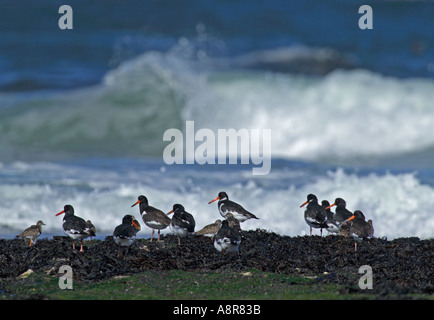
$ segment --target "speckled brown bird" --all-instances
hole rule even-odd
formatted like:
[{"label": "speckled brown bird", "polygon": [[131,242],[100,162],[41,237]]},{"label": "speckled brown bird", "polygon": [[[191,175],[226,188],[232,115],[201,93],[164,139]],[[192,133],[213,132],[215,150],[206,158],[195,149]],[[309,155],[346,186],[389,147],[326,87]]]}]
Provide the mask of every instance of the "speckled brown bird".
[{"label": "speckled brown bird", "polygon": [[222,221],[219,219],[218,219],[213,223],[209,224],[205,226],[200,230],[194,233],[196,235],[201,235],[207,237],[213,238],[215,235],[219,230],[221,226]]},{"label": "speckled brown bird", "polygon": [[29,239],[29,247],[36,243],[37,239],[37,238],[42,232],[42,225],[46,225],[45,224],[42,220],[39,220],[36,224],[29,227],[24,230],[23,232],[16,236],[16,238],[20,238],[20,237],[24,239],[24,242],[26,242],[26,239]]}]

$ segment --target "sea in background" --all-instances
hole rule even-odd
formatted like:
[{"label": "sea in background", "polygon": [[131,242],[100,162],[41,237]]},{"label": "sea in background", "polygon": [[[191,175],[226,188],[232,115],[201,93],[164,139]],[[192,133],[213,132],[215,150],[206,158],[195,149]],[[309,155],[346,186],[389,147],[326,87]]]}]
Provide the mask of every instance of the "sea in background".
[{"label": "sea in background", "polygon": [[[54,217],[67,204],[73,205],[77,215],[94,222],[99,237],[109,236],[125,214],[139,215],[139,209],[131,206],[143,193],[152,205],[168,213],[174,203],[180,203],[196,218],[197,230],[220,217],[216,203],[208,204],[221,190],[261,219],[242,223],[243,229],[263,229],[291,236],[310,234],[300,206],[310,192],[332,203],[336,197],[344,198],[350,211],[361,209],[367,218],[374,220],[375,236],[388,238],[409,237],[432,238],[434,234],[434,1],[370,1],[373,12],[373,30],[361,30],[358,26],[360,1],[348,0],[317,1],[251,0],[142,1],[90,1],[21,0],[0,2],[0,237],[12,237],[41,218],[46,224],[42,235],[63,235],[61,217]],[[196,129],[271,129],[272,166],[269,175],[252,175],[253,165],[167,164],[163,161],[164,133],[169,128],[183,129],[188,120],[193,120]],[[73,30],[60,30],[58,9],[65,3],[73,8]],[[148,237],[151,230],[143,225],[138,237]]]}]

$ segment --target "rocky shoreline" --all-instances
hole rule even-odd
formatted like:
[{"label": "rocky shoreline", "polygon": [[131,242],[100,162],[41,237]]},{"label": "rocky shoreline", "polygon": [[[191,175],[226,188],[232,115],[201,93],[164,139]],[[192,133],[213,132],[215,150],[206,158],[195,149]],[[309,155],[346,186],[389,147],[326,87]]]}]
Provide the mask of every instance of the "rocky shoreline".
[{"label": "rocky shoreline", "polygon": [[[51,239],[41,239],[33,247],[26,247],[21,239],[0,239],[0,280],[16,278],[27,271],[42,272],[56,276],[61,265],[68,265],[72,267],[74,279],[86,282],[100,281],[121,275],[128,275],[147,270],[168,270],[177,269],[189,271],[202,270],[229,270],[241,271],[251,269],[262,271],[287,274],[297,274],[313,277],[320,283],[335,283],[343,286],[347,292],[362,292],[380,295],[396,294],[403,295],[413,293],[434,294],[434,239],[422,240],[415,237],[390,240],[375,238],[368,243],[360,244],[356,253],[352,238],[337,236],[283,236],[262,230],[242,231],[242,241],[239,253],[229,254],[222,254],[216,251],[208,237],[190,236],[182,239],[181,246],[177,246],[177,238],[172,235],[164,235],[160,243],[151,242],[147,239],[137,239],[126,256],[117,258],[118,249],[111,236],[103,240],[93,240],[85,241],[85,253],[72,250],[71,239],[64,236],[55,236]],[[373,289],[368,291],[359,289],[358,282],[361,276],[359,269],[363,264],[372,267],[373,281]]]}]

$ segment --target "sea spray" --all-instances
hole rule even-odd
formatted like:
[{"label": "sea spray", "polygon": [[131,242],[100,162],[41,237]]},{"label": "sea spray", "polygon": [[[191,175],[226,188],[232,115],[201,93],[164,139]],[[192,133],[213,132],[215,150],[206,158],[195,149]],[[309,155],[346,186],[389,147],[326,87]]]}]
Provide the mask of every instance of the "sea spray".
[{"label": "sea spray", "polygon": [[434,148],[434,135],[425,134],[434,126],[434,112],[431,107],[434,96],[434,83],[428,79],[398,79],[363,70],[335,71],[323,77],[263,72],[248,72],[229,70],[198,69],[194,64],[171,53],[147,52],[134,59],[127,61],[108,73],[100,85],[68,92],[30,95],[24,99],[21,95],[0,96],[0,104],[8,105],[0,110],[1,160],[52,160],[86,156],[162,157],[166,144],[161,138],[166,130],[172,128],[182,130],[185,121],[194,121],[197,128],[207,128],[216,132],[220,129],[273,129],[271,145],[272,158],[294,158],[312,161],[351,161],[361,158],[370,160],[381,157],[430,150]]},{"label": "sea spray", "polygon": [[[181,203],[195,218],[198,229],[221,217],[217,208],[208,205],[209,198],[223,190],[231,194],[231,198],[243,205],[247,205],[261,220],[244,222],[242,226],[244,230],[264,229],[291,236],[303,235],[309,232],[299,205],[309,193],[315,193],[320,200],[327,199],[332,202],[337,196],[346,199],[349,211],[362,210],[367,218],[374,220],[375,236],[391,239],[404,236],[433,237],[434,221],[432,210],[434,203],[434,186],[422,182],[416,172],[396,173],[380,171],[368,172],[330,168],[325,170],[307,163],[292,161],[277,161],[267,176],[253,176],[249,168],[239,165],[213,165],[168,166],[162,161],[118,159],[106,160],[93,159],[74,163],[19,163],[3,164],[0,173],[0,212],[2,235],[17,232],[25,225],[32,225],[40,218],[47,224],[41,237],[47,234],[63,234],[61,223],[53,217],[57,209],[68,203],[73,205],[78,214],[89,217],[96,226],[99,236],[110,234],[124,214],[139,214],[130,204],[141,194],[145,194],[156,207],[169,211],[175,203]],[[144,227],[138,234],[138,238],[149,236],[151,231]]]}]

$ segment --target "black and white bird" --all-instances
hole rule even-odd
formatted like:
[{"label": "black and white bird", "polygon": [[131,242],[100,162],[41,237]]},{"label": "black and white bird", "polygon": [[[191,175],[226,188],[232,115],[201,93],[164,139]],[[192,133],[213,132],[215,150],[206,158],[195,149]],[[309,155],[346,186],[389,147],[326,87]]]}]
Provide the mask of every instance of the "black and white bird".
[{"label": "black and white bird", "polygon": [[330,204],[329,201],[325,200],[324,199],[321,203],[321,205],[326,211],[327,216],[327,220],[326,222],[327,226],[326,230],[330,233],[339,234],[340,224],[338,221],[334,220],[334,215],[330,208]]},{"label": "black and white bird", "polygon": [[241,241],[241,237],[239,233],[236,229],[229,227],[228,220],[223,220],[220,229],[217,233],[214,238],[214,246],[216,250],[223,253],[230,252],[238,252]]},{"label": "black and white bird", "polygon": [[173,214],[170,224],[170,229],[173,234],[177,235],[178,239],[178,245],[180,245],[180,238],[194,233],[195,226],[196,224],[193,215],[185,211],[184,207],[180,204],[174,204],[172,210],[168,214],[174,213]]},{"label": "black and white bird", "polygon": [[134,243],[136,236],[137,232],[141,229],[140,225],[133,215],[125,215],[122,220],[122,224],[118,225],[113,232],[113,238],[118,246],[118,256],[122,255],[121,247],[127,247],[127,252],[132,244]]},{"label": "black and white bird", "polygon": [[143,220],[146,226],[152,229],[151,243],[153,240],[154,232],[156,228],[158,231],[158,237],[157,241],[160,241],[160,230],[167,228],[170,224],[171,219],[162,211],[156,208],[148,205],[148,199],[144,195],[140,195],[137,202],[132,205],[133,208],[135,205],[140,204],[139,209]]},{"label": "black and white bird", "polygon": [[321,228],[321,236],[322,234],[322,229],[327,227],[327,214],[326,210],[322,206],[318,204],[318,198],[313,194],[308,194],[307,201],[302,204],[300,208],[305,206],[307,204],[306,209],[304,213],[304,217],[306,222],[310,227],[310,235],[312,235],[312,228]]},{"label": "black and white bird", "polygon": [[352,216],[348,218],[346,222],[351,221],[350,227],[349,228],[350,236],[352,236],[355,242],[355,251],[357,251],[357,243],[363,240],[368,240],[372,238],[374,234],[373,224],[372,220],[365,221],[365,217],[361,210],[356,210]]},{"label": "black and white bird", "polygon": [[23,232],[16,236],[16,238],[20,238],[20,237],[24,239],[24,242],[26,242],[26,239],[29,239],[29,247],[36,243],[37,239],[37,238],[42,232],[42,225],[46,225],[45,224],[42,220],[38,220],[36,224],[37,225],[33,225],[25,229]]},{"label": "black and white bird", "polygon": [[237,203],[230,200],[226,192],[219,192],[218,196],[208,203],[210,204],[218,200],[218,208],[220,213],[223,218],[227,219],[229,212],[237,221],[241,222],[245,221],[249,219],[260,219],[245,209]]},{"label": "black and white bird", "polygon": [[64,213],[65,215],[63,219],[63,227],[65,234],[73,239],[73,248],[75,251],[75,247],[74,240],[76,239],[80,240],[81,247],[80,248],[80,252],[83,252],[83,239],[90,237],[95,236],[95,232],[92,230],[92,226],[89,226],[85,220],[79,217],[74,215],[74,208],[70,205],[65,205],[63,210],[55,215],[58,216]]},{"label": "black and white bird", "polygon": [[344,199],[340,198],[336,198],[334,204],[330,205],[325,208],[326,210],[331,208],[336,205],[335,214],[333,215],[333,219],[332,224],[333,222],[334,226],[338,228],[338,232],[340,235],[347,236],[349,235],[349,224],[343,224],[343,222],[350,218],[353,214],[353,213],[346,208],[346,202]]}]

